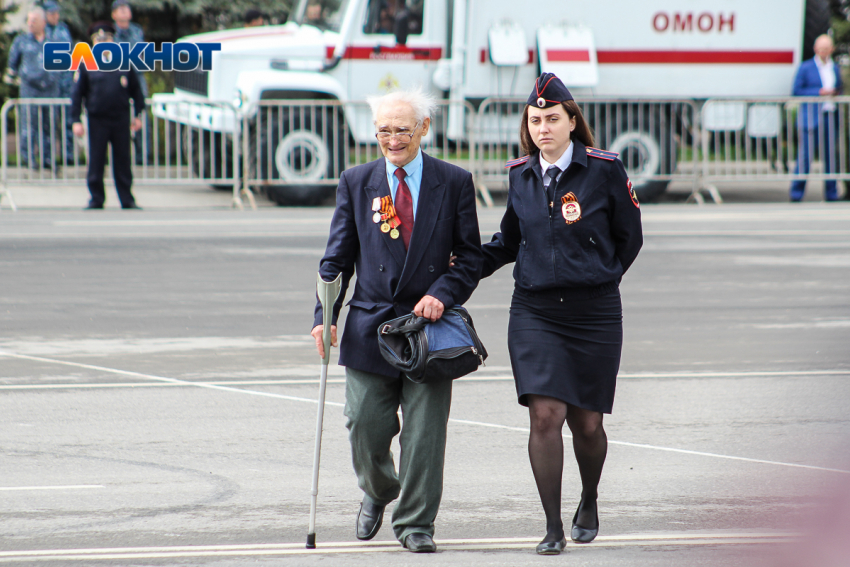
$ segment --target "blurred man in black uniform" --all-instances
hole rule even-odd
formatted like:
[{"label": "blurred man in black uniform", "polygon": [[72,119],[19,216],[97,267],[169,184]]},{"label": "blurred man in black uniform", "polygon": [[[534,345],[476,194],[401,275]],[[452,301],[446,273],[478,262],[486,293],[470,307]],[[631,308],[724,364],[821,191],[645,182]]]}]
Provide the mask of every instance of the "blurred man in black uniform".
[{"label": "blurred man in black uniform", "polygon": [[[133,67],[128,71],[88,71],[82,63],[78,71],[72,98],[73,131],[76,136],[82,137],[86,132],[80,119],[82,104],[84,98],[89,130],[89,148],[87,181],[91,196],[87,209],[102,209],[105,199],[103,177],[108,142],[112,144],[113,176],[121,205],[125,209],[139,209],[131,192],[132,179],[130,143],[130,130],[138,131],[142,126],[139,116],[145,109],[145,98],[137,75]],[[114,28],[110,23],[101,22],[93,25],[88,29],[94,43],[113,40]],[[134,105],[134,118],[131,125],[129,100],[132,96]]]}]

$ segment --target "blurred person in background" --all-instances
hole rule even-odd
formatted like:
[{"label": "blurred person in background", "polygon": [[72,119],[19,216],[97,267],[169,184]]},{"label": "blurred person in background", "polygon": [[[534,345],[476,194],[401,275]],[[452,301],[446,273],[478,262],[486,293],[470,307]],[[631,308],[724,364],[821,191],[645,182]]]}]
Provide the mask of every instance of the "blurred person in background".
[{"label": "blurred person in background", "polygon": [[[129,43],[131,49],[137,43],[145,41],[142,27],[131,21],[133,16],[129,0],[113,0],[112,5],[112,15],[115,31],[113,40],[117,43]],[[133,143],[135,150],[135,164],[140,165],[146,163],[146,158],[152,146],[152,141],[150,131],[150,124],[148,121],[146,145],[142,139],[145,138],[144,131],[139,130],[133,138]],[[143,73],[136,73],[146,99],[148,95],[148,87]]]},{"label": "blurred person in background", "polygon": [[[46,1],[44,5],[46,16],[46,34],[49,42],[66,42],[74,46],[69,28],[65,23],[60,21],[60,8],[58,3],[54,1]],[[72,130],[71,104],[64,107],[64,117],[60,107],[57,112],[57,128],[61,131],[65,150],[65,160],[68,165],[73,164],[73,148],[74,138]],[[58,77],[59,97],[70,98],[73,90],[73,72],[55,72]],[[61,163],[63,155],[57,156],[57,162]]]},{"label": "blurred person in background", "polygon": [[[45,42],[51,41],[46,32],[46,15],[43,9],[36,8],[29,11],[27,17],[28,31],[20,33],[12,43],[9,55],[5,81],[10,84],[20,81],[20,98],[54,98],[59,96],[59,75],[44,69],[43,51]],[[20,136],[20,166],[37,168],[35,154],[39,151],[41,158],[41,165],[46,168],[52,168],[51,151],[51,110],[49,106],[25,105],[19,107],[18,117]]]},{"label": "blurred person in background", "polygon": [[[797,149],[798,155],[795,174],[809,174],[816,148],[823,163],[823,173],[834,173],[837,167],[838,115],[835,103],[826,102],[822,103],[804,103],[799,106],[797,119],[798,137]],[[821,35],[816,40],[814,45],[815,57],[805,61],[801,64],[796,75],[792,92],[793,96],[816,97],[833,97],[841,94],[843,86],[839,67],[831,57],[834,50],[833,40],[827,35]],[[800,202],[803,198],[806,184],[806,180],[796,180],[791,183],[790,194],[790,202]],[[838,201],[836,180],[829,180],[824,183],[824,196],[827,201]]]},{"label": "blurred person in background", "polygon": [[[139,209],[131,192],[132,178],[130,146],[130,130],[137,132],[142,126],[141,116],[145,109],[145,99],[136,70],[131,65],[129,71],[88,71],[82,64],[77,72],[72,99],[73,133],[81,138],[86,132],[81,120],[82,105],[84,100],[88,122],[89,138],[89,149],[87,182],[91,197],[87,209],[102,209],[105,201],[103,177],[108,145],[112,145],[112,158],[113,176],[122,209]],[[98,22],[88,28],[93,44],[113,41],[114,26],[107,22]],[[130,122],[130,98],[133,99],[135,118]]]},{"label": "blurred person in background", "polygon": [[265,25],[265,18],[262,12],[256,9],[251,8],[247,10],[244,17],[244,27],[257,27]]}]

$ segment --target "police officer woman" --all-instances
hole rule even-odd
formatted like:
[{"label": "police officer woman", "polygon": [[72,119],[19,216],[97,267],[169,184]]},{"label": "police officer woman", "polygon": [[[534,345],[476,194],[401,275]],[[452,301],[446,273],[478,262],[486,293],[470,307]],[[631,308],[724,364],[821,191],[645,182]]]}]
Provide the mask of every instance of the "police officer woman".
[{"label": "police officer woman", "polygon": [[538,554],[559,554],[567,544],[561,516],[561,489],[564,454],[562,428],[566,421],[571,433],[582,484],[581,500],[572,522],[571,539],[582,544],[592,541],[598,534],[597,489],[607,451],[607,439],[603,426],[603,413],[611,413],[622,345],[622,309],[618,283],[637,255],[642,243],[639,204],[621,161],[612,153],[593,148],[593,134],[568,90],[554,74],[545,73],[538,78],[523,113],[520,134],[524,157],[510,162],[508,203],[499,231],[485,247],[484,278],[513,261],[515,285],[510,311],[508,343],[519,403],[530,408],[529,458],[546,517],[547,535],[537,547]]}]

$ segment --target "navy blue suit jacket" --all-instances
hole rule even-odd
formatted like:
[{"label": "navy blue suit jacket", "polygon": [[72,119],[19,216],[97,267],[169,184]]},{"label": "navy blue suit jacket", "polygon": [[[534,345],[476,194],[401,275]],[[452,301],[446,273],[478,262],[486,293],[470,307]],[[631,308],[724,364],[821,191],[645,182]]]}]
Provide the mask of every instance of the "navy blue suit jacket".
[{"label": "navy blue suit jacket", "polygon": [[[815,60],[812,58],[801,63],[796,75],[792,91],[792,96],[819,96],[819,91],[823,86]],[[804,129],[813,129],[818,127],[819,121],[819,115],[822,111],[819,104],[809,104],[801,104],[798,114],[798,126]],[[839,65],[834,64],[834,70],[836,78],[836,93],[841,94],[843,87]]]},{"label": "navy blue suit jacket", "polygon": [[[423,171],[415,221],[408,252],[401,238],[393,239],[373,221],[372,203],[375,198],[390,195],[384,158],[346,170],[341,176],[337,192],[336,207],[325,254],[318,270],[325,281],[333,280],[340,273],[343,277],[340,297],[334,306],[333,319],[336,323],[351,276],[356,272],[357,278],[340,347],[339,365],[387,376],[398,376],[399,372],[389,365],[380,354],[377,338],[377,327],[385,321],[410,313],[423,296],[430,295],[440,300],[446,308],[464,303],[478,285],[483,259],[472,175],[467,171],[423,153]],[[322,324],[322,304],[316,303],[314,325]],[[453,268],[448,266],[451,254],[457,255]]]}]

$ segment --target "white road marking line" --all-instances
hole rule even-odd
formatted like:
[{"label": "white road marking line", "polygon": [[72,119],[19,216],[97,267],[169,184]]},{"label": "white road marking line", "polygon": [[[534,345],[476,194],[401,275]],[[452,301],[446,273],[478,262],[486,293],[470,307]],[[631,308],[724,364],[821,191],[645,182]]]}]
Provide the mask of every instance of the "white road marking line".
[{"label": "white road marking line", "polygon": [[[216,385],[200,382],[192,382],[141,373],[85,364],[4,352],[0,352],[0,356],[6,356],[28,360],[51,363],[95,370],[122,375],[144,378],[174,384],[219,390],[224,391],[292,401],[298,401],[318,404],[318,400]],[[848,470],[830,468],[733,456],[704,452],[610,440],[609,443],[619,445],[670,452],[739,461],[841,473],[850,474]],[[452,417],[448,421],[462,424],[529,433],[529,429],[475,421],[461,420]],[[325,401],[326,406],[344,407],[343,403]],[[765,374],[754,374],[759,377]],[[568,434],[564,438],[572,438]]]},{"label": "white road marking line", "polygon": [[[28,384],[12,384],[0,385],[0,390],[27,390],[121,388],[170,387],[208,386],[289,385],[309,385],[318,384],[318,378],[305,378],[303,379],[253,380],[206,381],[187,381],[177,380],[170,382],[74,383]],[[653,378],[715,378],[738,377],[782,377],[805,376],[835,376],[850,375],[850,370],[823,370],[819,371],[774,371],[732,372],[680,372],[658,373],[620,373],[617,378],[628,379]],[[472,375],[459,378],[457,382],[514,381],[513,375]],[[327,384],[345,384],[345,378],[329,378]],[[0,351],[0,356],[14,356]],[[136,373],[139,377],[146,375]]]},{"label": "white road marking line", "polygon": [[[193,386],[223,391],[294,401],[298,401],[318,404],[318,400],[250,390],[210,384],[190,382],[176,379],[122,370],[99,366],[18,354],[5,352],[0,352],[0,356],[8,356],[13,358],[58,364],[116,374],[160,381],[173,384]],[[326,401],[326,405],[344,407],[344,404]]]},{"label": "white road marking line", "polygon": [[104,488],[104,485],[67,485],[63,486],[60,485],[56,486],[38,486],[16,487],[0,487],[0,491],[23,491],[46,490],[66,490],[89,489],[93,489]]},{"label": "white road marking line", "polygon": [[[61,560],[163,558],[218,556],[287,555],[338,553],[407,552],[396,541],[350,542],[320,542],[315,550],[306,550],[303,543],[189,546],[106,548],[0,551],[0,558],[8,560]],[[797,535],[784,533],[768,534],[761,533],[747,534],[635,534],[619,536],[599,536],[591,545],[568,545],[569,550],[603,547],[680,545],[716,545],[773,543],[793,541]],[[500,549],[529,549],[540,540],[536,538],[500,538],[436,540],[439,549],[446,551],[491,550]]]}]

